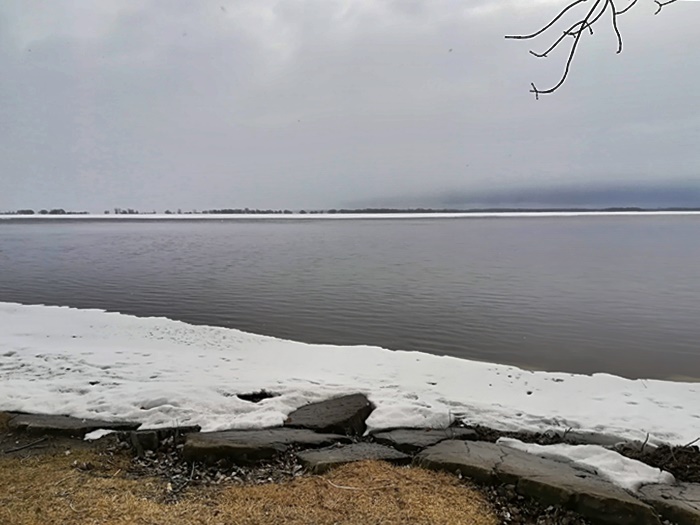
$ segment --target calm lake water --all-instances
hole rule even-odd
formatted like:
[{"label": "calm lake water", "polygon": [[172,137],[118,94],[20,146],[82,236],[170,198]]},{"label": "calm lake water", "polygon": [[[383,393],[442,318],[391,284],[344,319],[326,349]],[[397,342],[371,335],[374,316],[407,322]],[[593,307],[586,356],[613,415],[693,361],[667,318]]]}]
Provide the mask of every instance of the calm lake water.
[{"label": "calm lake water", "polygon": [[163,316],[197,324],[211,324],[313,343],[366,344],[519,365],[539,369],[589,373],[602,371],[631,377],[700,378],[700,216],[575,217],[306,221],[33,222],[25,223],[0,221],[0,301],[50,304],[103,309],[144,316]]}]

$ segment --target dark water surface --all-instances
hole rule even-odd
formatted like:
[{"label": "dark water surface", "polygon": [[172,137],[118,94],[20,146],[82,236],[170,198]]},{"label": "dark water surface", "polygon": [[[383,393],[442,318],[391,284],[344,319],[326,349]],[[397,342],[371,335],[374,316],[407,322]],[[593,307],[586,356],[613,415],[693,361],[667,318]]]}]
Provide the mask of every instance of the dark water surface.
[{"label": "dark water surface", "polygon": [[0,301],[52,304],[104,309],[143,316],[163,316],[198,324],[211,324],[313,343],[368,344],[520,365],[540,369],[589,373],[602,371],[633,377],[700,377],[700,216],[635,216],[629,217],[570,217],[312,221],[29,222],[0,222]]}]

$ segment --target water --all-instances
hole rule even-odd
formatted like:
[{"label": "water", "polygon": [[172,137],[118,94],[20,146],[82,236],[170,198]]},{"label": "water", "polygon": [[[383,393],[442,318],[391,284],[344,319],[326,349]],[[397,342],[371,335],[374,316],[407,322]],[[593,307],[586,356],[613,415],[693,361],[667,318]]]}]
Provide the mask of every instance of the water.
[{"label": "water", "polygon": [[587,373],[603,371],[632,377],[700,378],[700,217],[682,216],[568,217],[404,220],[167,222],[0,222],[0,301],[52,304],[104,309],[143,316],[164,316],[197,324],[211,324],[313,343],[368,344],[519,365],[530,368]]}]

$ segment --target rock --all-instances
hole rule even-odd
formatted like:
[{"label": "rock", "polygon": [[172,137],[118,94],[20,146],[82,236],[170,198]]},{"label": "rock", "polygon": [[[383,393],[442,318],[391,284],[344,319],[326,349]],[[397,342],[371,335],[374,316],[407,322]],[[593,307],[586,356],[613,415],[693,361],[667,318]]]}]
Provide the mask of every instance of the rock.
[{"label": "rock", "polygon": [[504,453],[502,447],[484,442],[475,442],[467,444],[466,442],[454,440],[446,440],[423,451],[413,461],[419,466],[433,470],[441,470],[460,474],[470,478],[479,483],[488,484],[494,484],[498,482],[495,469]]},{"label": "rock", "polygon": [[168,427],[153,429],[157,434],[159,440],[162,441],[166,439],[171,437],[176,438],[183,437],[188,434],[200,432],[202,428],[198,425],[185,425],[187,426],[172,427]]},{"label": "rock", "polygon": [[388,461],[397,464],[406,464],[410,462],[411,457],[396,450],[385,446],[373,443],[356,443],[350,445],[338,447],[334,447],[311,451],[300,452],[297,455],[303,466],[312,472],[317,474],[325,472],[335,467],[352,462],[367,460],[375,460]]},{"label": "rock", "polygon": [[442,441],[450,439],[459,440],[476,440],[477,434],[474,430],[465,428],[448,428],[446,429],[396,429],[389,431],[379,432],[372,434],[373,439],[378,443],[390,446],[408,454],[414,454],[425,448],[436,444]]},{"label": "rock", "polygon": [[435,470],[458,472],[481,483],[513,485],[518,494],[532,498],[546,505],[555,505],[570,509],[597,523],[615,525],[659,525],[660,521],[654,509],[612,484],[569,463],[562,463],[542,458],[516,450],[486,442],[470,442],[450,440],[442,442],[421,452],[414,461],[417,465]]},{"label": "rock", "polygon": [[327,432],[351,435],[362,435],[366,429],[365,422],[374,408],[374,407],[364,394],[354,394],[331,399],[325,401],[304,406],[291,413],[285,422],[286,427],[310,429],[319,432]]},{"label": "rock", "polygon": [[662,518],[669,520],[679,525],[700,525],[700,484],[681,483],[677,485],[647,485],[642,487],[639,492],[643,500],[655,508]]},{"label": "rock", "polygon": [[83,438],[88,433],[98,429],[117,430],[134,430],[140,426],[140,423],[126,422],[112,422],[97,420],[76,418],[67,416],[45,415],[19,414],[8,421],[7,425],[10,430],[25,432],[30,434],[63,436]]},{"label": "rock", "polygon": [[174,444],[182,441],[187,434],[199,432],[202,428],[198,425],[188,425],[190,426],[168,427],[155,429],[120,432],[116,434],[117,439],[122,442],[127,442],[133,449],[139,457],[143,457],[146,451],[156,451],[164,444]]},{"label": "rock", "polygon": [[157,432],[153,431],[132,431],[130,434],[130,441],[134,449],[139,457],[143,457],[146,450],[150,451],[154,451],[158,449],[160,442]]},{"label": "rock", "polygon": [[183,454],[185,460],[212,463],[223,459],[235,464],[251,464],[270,459],[287,451],[290,447],[305,448],[315,448],[327,446],[337,443],[351,441],[345,436],[330,434],[323,434],[304,429],[280,428],[254,430],[236,430],[189,434],[186,439]]},{"label": "rock", "polygon": [[267,391],[263,389],[258,391],[247,393],[241,393],[236,395],[239,399],[247,401],[254,403],[258,403],[267,399],[273,398],[279,396],[279,394]]}]

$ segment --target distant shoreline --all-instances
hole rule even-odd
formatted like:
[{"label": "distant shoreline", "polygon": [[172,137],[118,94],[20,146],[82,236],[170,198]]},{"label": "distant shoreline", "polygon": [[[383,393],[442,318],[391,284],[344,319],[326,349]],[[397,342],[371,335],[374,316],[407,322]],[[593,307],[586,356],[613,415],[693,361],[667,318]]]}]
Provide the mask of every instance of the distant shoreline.
[{"label": "distant shoreline", "polygon": [[297,220],[362,220],[435,219],[484,218],[506,218],[573,217],[594,216],[601,217],[630,216],[685,216],[700,215],[700,209],[621,210],[617,209],[602,209],[600,210],[509,210],[445,212],[441,211],[421,212],[344,213],[290,213],[286,214],[274,213],[229,213],[219,214],[207,213],[159,214],[89,214],[35,215],[11,214],[0,215],[0,221],[16,222],[79,221],[199,221],[205,220],[228,221],[247,221],[270,220],[282,221]]}]

